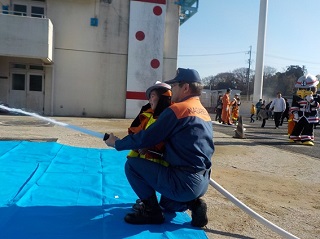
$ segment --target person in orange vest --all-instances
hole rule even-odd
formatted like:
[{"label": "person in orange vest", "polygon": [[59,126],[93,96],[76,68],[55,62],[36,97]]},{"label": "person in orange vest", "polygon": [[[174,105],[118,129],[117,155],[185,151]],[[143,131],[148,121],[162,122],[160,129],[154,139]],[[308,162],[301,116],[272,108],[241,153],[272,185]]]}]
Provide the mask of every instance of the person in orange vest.
[{"label": "person in orange vest", "polygon": [[[149,87],[146,91],[146,96],[149,102],[149,103],[141,108],[141,110],[128,129],[128,134],[135,134],[139,132],[148,128],[152,124],[153,124],[162,112],[165,109],[171,105],[171,98],[172,94],[170,85],[157,81],[153,86]],[[164,150],[164,143],[160,143],[154,147],[143,149],[132,149],[127,156],[127,158],[132,157],[138,157],[147,159],[161,164],[168,167],[168,163],[162,159],[162,157]]]},{"label": "person in orange vest", "polygon": [[222,124],[225,124],[232,125],[230,113],[230,96],[231,90],[229,87],[224,95],[223,94],[222,101],[222,106],[223,104],[221,119],[222,117]]},{"label": "person in orange vest", "polygon": [[[171,98],[172,94],[170,85],[157,81],[154,86],[149,87],[146,91],[146,96],[149,101],[149,103],[143,106],[137,116],[131,124],[131,125],[128,129],[128,134],[135,134],[139,132],[148,128],[152,124],[153,124],[164,109],[171,105]],[[137,157],[146,159],[154,162],[159,163],[166,167],[169,166],[168,162],[162,159],[165,147],[163,142],[162,142],[152,147],[141,149],[133,149],[128,152],[127,158],[132,158]],[[143,205],[142,201],[139,199],[137,199],[135,204],[131,207],[136,211],[140,210]]]},{"label": "person in orange vest", "polygon": [[241,100],[240,100],[238,92],[237,94],[236,92],[235,97],[231,103],[230,104],[232,108],[231,111],[231,118],[233,119],[231,119],[234,123],[236,126],[238,121],[239,115],[239,108],[241,104]]}]

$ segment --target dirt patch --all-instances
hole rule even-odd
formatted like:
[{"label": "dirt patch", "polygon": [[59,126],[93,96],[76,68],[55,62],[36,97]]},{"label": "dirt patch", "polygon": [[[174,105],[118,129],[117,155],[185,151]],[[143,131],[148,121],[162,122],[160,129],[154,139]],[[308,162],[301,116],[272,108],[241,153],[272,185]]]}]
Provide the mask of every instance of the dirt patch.
[{"label": "dirt patch", "polygon": [[0,125],[3,126],[24,126],[28,127],[29,126],[46,127],[51,127],[54,125],[48,122],[39,121],[25,120],[27,121],[14,120],[10,121],[10,120],[8,121],[4,121],[0,122]]},{"label": "dirt patch", "polygon": [[[320,232],[320,212],[319,208],[320,204],[320,178],[319,174],[320,164],[319,159],[314,159],[303,156],[281,151],[275,148],[266,146],[217,146],[216,151],[213,157],[213,173],[212,178],[236,197],[256,212],[268,220],[285,230],[301,238],[319,238]],[[209,212],[212,216],[207,231],[208,238],[282,238],[246,214],[234,205],[226,200],[222,195],[212,188],[210,188],[206,196],[207,201],[209,205]]]}]

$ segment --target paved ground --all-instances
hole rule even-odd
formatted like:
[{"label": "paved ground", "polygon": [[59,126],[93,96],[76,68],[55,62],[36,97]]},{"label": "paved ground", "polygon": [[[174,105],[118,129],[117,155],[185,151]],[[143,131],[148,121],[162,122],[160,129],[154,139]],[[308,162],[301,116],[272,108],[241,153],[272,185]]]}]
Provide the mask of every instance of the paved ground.
[{"label": "paved ground", "polygon": [[[309,152],[312,148],[300,145],[288,145],[284,128],[275,133],[271,127],[262,132],[259,128],[260,121],[250,126],[244,119],[247,129],[247,139],[233,138],[235,127],[226,127],[214,123],[214,138],[216,150],[212,159],[213,163],[212,178],[236,197],[256,212],[281,228],[301,238],[320,238],[320,164],[319,155],[310,156]],[[210,187],[205,197],[209,208],[209,216],[210,220],[208,226],[204,229],[210,239],[223,238],[281,238],[281,237],[245,213],[214,189]],[[105,148],[106,146],[102,140],[71,129],[67,127],[63,127],[27,116],[0,115],[0,140],[19,140],[52,141],[75,146],[84,147]],[[125,136],[131,120],[117,119],[75,118],[65,117],[53,117],[57,121],[91,130],[98,133],[113,132],[120,137]],[[280,144],[299,149],[294,151],[289,148],[278,147]],[[269,138],[274,134],[276,139]],[[267,125],[271,125],[272,121],[268,121]]]},{"label": "paved ground", "polygon": [[[295,144],[289,143],[287,132],[287,122],[285,121],[282,126],[279,127],[279,129],[274,129],[275,127],[274,121],[271,119],[268,120],[264,128],[261,128],[262,121],[255,121],[254,123],[250,123],[249,117],[244,117],[243,122],[244,122],[245,132],[246,141],[250,144],[272,146],[282,150],[286,150],[290,152],[299,153],[303,152],[306,155],[313,157],[320,157],[320,124],[314,130],[315,141],[314,139],[315,147],[307,147],[301,144]],[[220,124],[214,120],[214,130],[226,134],[230,136],[234,136],[234,126],[230,127],[225,125]],[[245,141],[241,141],[240,144],[244,145]]]}]

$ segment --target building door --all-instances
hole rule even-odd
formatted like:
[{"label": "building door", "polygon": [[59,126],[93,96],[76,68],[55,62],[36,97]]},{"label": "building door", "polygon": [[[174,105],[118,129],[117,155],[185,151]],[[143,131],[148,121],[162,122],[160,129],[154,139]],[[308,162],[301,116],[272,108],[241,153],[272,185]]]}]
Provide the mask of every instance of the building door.
[{"label": "building door", "polygon": [[9,98],[9,106],[15,108],[21,109],[25,109],[26,107],[26,74],[22,72],[14,72],[16,73],[11,73],[10,80],[11,78],[11,86]]},{"label": "building door", "polygon": [[11,82],[11,86],[9,98],[9,106],[15,108],[24,109],[30,112],[34,112],[36,113],[43,114],[44,108],[44,75],[43,71],[39,70],[32,70],[33,66],[29,66],[23,65],[26,69],[12,69],[12,72],[10,76]]},{"label": "building door", "polygon": [[27,76],[27,90],[26,103],[26,107],[27,109],[31,109],[35,112],[42,114],[43,114],[44,108],[44,93],[43,74],[38,73],[28,73]]}]

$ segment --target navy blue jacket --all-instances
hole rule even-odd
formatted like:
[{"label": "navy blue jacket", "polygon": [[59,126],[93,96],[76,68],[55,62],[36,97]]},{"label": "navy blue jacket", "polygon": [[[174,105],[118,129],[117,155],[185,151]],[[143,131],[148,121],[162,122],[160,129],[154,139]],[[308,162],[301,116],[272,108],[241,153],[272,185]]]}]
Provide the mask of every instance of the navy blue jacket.
[{"label": "navy blue jacket", "polygon": [[123,150],[143,148],[148,148],[161,142],[165,143],[164,159],[173,167],[192,172],[198,172],[211,167],[211,158],[214,152],[213,135],[212,121],[207,111],[201,104],[199,97],[190,97],[181,102],[173,104],[162,112],[157,121],[145,130],[143,130],[136,134],[127,136],[122,139],[115,142],[115,148],[118,150]]}]

